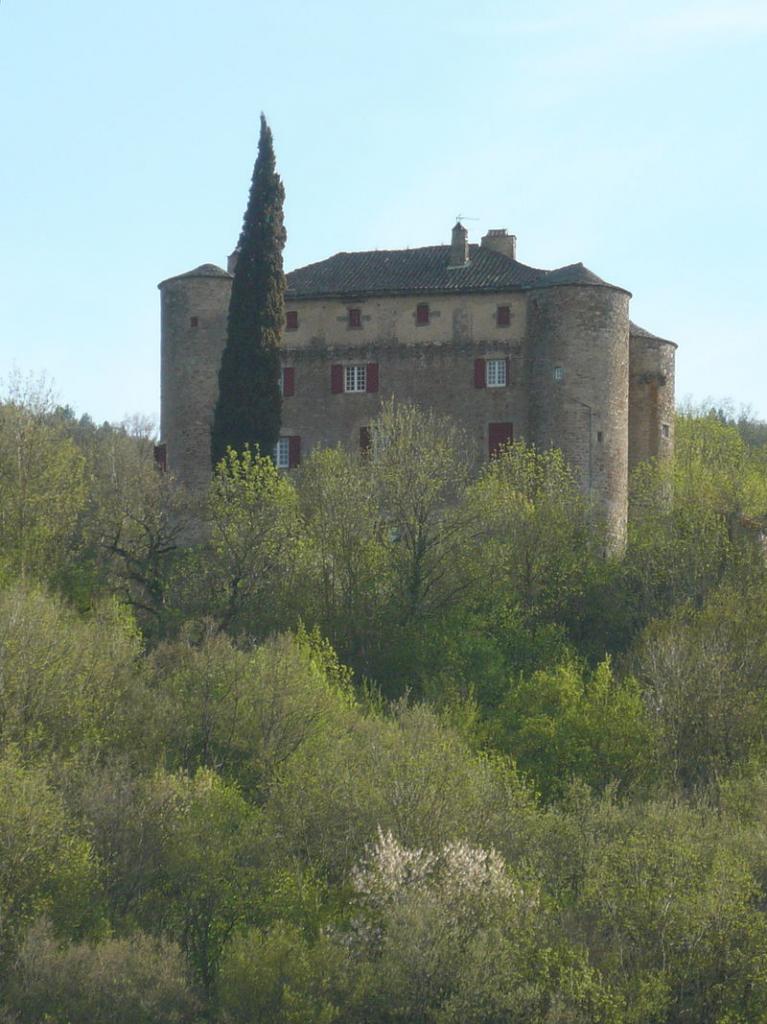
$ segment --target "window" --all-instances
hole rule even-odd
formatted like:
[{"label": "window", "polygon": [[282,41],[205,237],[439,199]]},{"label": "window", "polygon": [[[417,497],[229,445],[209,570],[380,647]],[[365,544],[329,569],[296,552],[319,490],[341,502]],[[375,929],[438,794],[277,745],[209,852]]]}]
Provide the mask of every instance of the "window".
[{"label": "window", "polygon": [[507,386],[509,378],[509,364],[507,358],[491,359],[477,358],[474,362],[474,387],[479,388],[494,388]]},{"label": "window", "polygon": [[286,312],[286,328],[289,330],[295,330],[299,327],[298,312],[294,310]]},{"label": "window", "polygon": [[276,467],[282,469],[290,468],[290,437],[281,437],[278,441],[274,453],[274,458]]},{"label": "window", "polygon": [[553,377],[555,381],[560,382],[564,381],[564,370],[562,366],[556,366],[553,371]]},{"label": "window", "polygon": [[506,359],[489,359],[485,361],[486,386],[489,388],[506,386],[507,382],[507,368]]},{"label": "window", "polygon": [[662,436],[665,438],[669,438],[670,434],[670,430],[669,425],[664,423],[661,428],[662,432]]},{"label": "window", "polygon": [[291,367],[282,367],[280,375],[280,391],[283,397],[292,397],[295,392],[295,368]]},{"label": "window", "polygon": [[196,316],[191,316],[190,319],[190,327],[193,328],[197,328],[199,324],[199,318]]},{"label": "window", "polygon": [[603,440],[603,432],[598,430],[597,435],[597,442],[602,444]]},{"label": "window", "polygon": [[335,394],[350,393],[376,393],[379,388],[379,363],[368,363],[355,365],[333,364],[330,368],[330,377],[331,393]]},{"label": "window", "polygon": [[301,436],[294,435],[280,437],[274,451],[274,458],[275,464],[278,469],[292,469],[298,466],[301,460]]},{"label": "window", "polygon": [[505,327],[510,325],[510,308],[507,304],[503,306],[497,306],[496,321],[498,327]]},{"label": "window", "polygon": [[430,321],[430,309],[428,303],[419,303],[416,308],[416,325],[428,325]]},{"label": "window", "polygon": [[360,452],[363,457],[367,457],[370,453],[371,441],[371,434],[369,426],[361,426],[359,429],[359,444]]},{"label": "window", "polygon": [[361,308],[348,308],[348,327],[352,329],[362,328],[361,313]]},{"label": "window", "polygon": [[363,392],[367,391],[367,365],[364,364],[360,365],[352,365],[344,367],[344,392]]}]

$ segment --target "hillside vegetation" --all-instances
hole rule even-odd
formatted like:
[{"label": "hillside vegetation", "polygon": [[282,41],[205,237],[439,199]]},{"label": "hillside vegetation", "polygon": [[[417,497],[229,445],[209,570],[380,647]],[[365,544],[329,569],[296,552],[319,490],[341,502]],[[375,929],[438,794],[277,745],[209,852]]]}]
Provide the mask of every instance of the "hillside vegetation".
[{"label": "hillside vegetation", "polygon": [[465,461],[463,440],[452,425],[406,407],[387,407],[374,427],[367,458],[331,449],[313,454],[289,477],[250,451],[221,463],[206,500],[195,505],[153,462],[152,441],[142,426],[98,427],[34,393],[16,394],[0,405],[0,1021],[4,1024],[178,1024],[203,1020],[233,1024],[749,1024],[767,1019],[767,573],[758,527],[767,510],[765,424],[705,410],[679,416],[675,462],[643,465],[634,477],[626,554],[605,560],[604,539],[560,455],[513,445],[477,475]]}]

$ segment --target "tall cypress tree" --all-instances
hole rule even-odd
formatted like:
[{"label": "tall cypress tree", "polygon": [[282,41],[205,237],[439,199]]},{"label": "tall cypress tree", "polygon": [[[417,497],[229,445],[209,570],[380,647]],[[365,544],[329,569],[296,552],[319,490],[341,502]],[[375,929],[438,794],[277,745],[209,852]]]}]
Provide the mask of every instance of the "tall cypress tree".
[{"label": "tall cypress tree", "polygon": [[282,254],[286,239],[283,217],[284,188],[276,169],[271,131],[262,113],[258,153],[253,172],[248,204],[238,245],[239,254],[234,274],[228,317],[227,337],[219,371],[219,390],[211,434],[211,453],[214,468],[229,447],[241,452],[247,444],[270,456],[279,438],[281,413],[280,372],[280,337],[284,321],[284,278]]}]

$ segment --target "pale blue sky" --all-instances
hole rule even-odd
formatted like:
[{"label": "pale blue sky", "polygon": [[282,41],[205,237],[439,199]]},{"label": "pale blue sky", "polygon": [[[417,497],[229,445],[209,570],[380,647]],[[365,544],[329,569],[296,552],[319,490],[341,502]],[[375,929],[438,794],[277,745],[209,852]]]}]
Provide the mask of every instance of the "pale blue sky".
[{"label": "pale blue sky", "polygon": [[223,264],[239,233],[257,141],[259,111],[267,112],[287,193],[288,269],[346,250],[446,243],[456,213],[462,212],[474,241],[489,227],[505,227],[518,235],[518,258],[547,269],[581,260],[597,274],[632,291],[632,320],[679,343],[677,396],[729,398],[767,418],[767,318],[765,314],[767,118],[767,2],[563,2],[392,0],[378,5],[342,0],[264,4],[245,0],[0,0],[0,379],[17,369],[49,375],[61,399],[99,420],[159,412],[159,280],[208,261]]}]

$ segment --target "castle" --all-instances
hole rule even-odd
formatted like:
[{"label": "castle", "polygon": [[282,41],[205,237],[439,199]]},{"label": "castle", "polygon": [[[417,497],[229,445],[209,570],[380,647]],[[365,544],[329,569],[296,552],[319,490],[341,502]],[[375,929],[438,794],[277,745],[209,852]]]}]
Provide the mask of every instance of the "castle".
[{"label": "castle", "polygon": [[[340,444],[355,450],[367,448],[369,427],[382,402],[392,397],[448,415],[464,429],[475,460],[487,459],[504,441],[522,439],[537,446],[560,448],[607,523],[612,546],[621,546],[626,527],[629,473],[640,460],[669,455],[673,449],[675,344],[641,329],[629,321],[629,291],[605,282],[579,263],[546,272],[516,260],[516,238],[503,230],[490,230],[478,244],[469,244],[467,231],[459,221],[452,230],[451,244],[404,250],[343,253],[288,273],[282,355],[283,414],[281,436],[275,455],[278,467],[290,469],[315,447]],[[209,263],[161,283],[162,382],[161,431],[169,468],[192,490],[202,490],[210,479],[210,426],[218,388],[217,373],[224,343],[234,255],[226,271]]]}]

